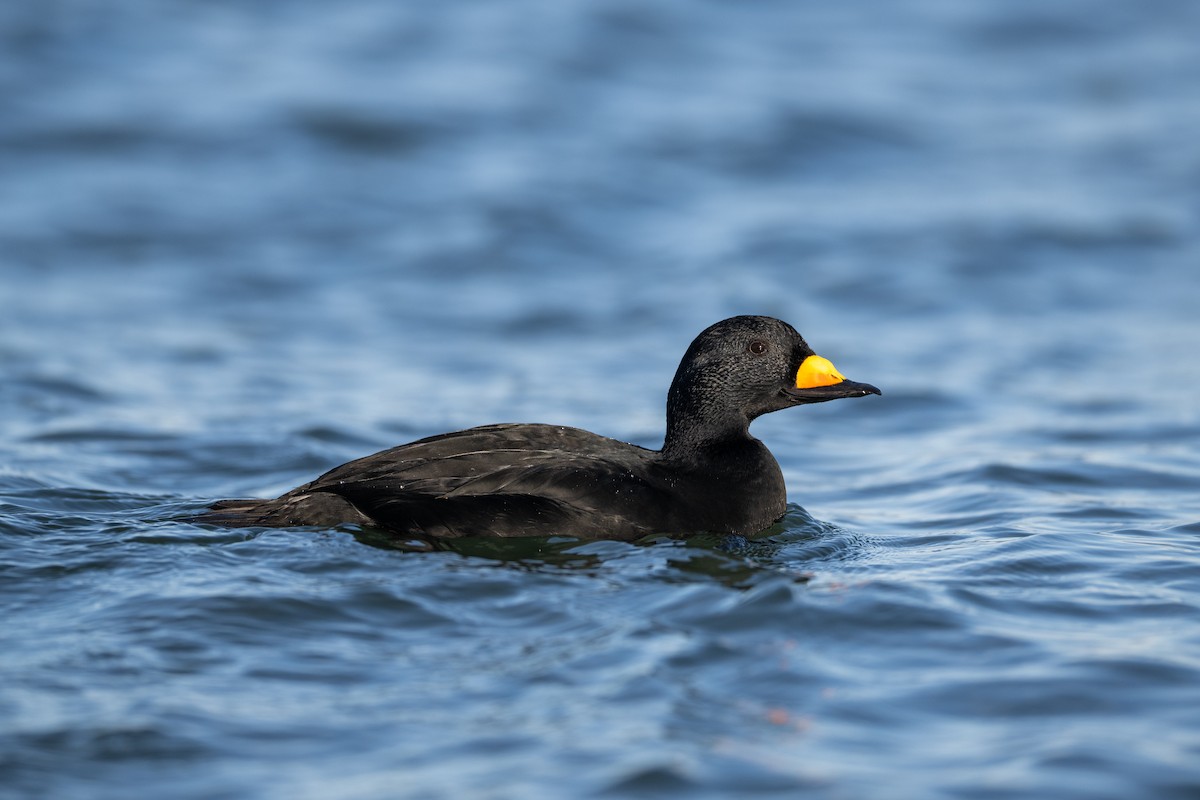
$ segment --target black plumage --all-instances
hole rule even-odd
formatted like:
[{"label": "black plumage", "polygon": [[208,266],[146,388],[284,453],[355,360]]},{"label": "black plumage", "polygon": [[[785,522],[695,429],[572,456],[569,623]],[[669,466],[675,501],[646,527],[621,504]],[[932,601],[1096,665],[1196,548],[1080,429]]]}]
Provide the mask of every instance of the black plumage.
[{"label": "black plumage", "polygon": [[787,324],[773,318],[744,316],[721,321],[702,332],[686,351],[668,393],[666,437],[661,451],[650,450],[575,428],[540,424],[491,425],[429,437],[347,463],[273,500],[221,500],[197,521],[233,527],[256,526],[281,527],[359,523],[402,534],[428,537],[569,535],[583,538],[632,539],[655,533],[723,532],[746,535],[765,529],[784,514],[787,494],[781,470],[769,450],[747,430],[759,415],[796,405],[880,393],[874,386],[845,380]]}]

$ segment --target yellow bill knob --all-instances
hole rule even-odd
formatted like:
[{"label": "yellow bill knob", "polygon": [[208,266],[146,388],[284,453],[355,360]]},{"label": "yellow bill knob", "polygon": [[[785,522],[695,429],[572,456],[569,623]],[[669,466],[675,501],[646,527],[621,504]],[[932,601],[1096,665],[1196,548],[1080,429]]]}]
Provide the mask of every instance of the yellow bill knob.
[{"label": "yellow bill knob", "polygon": [[817,355],[811,355],[804,360],[797,371],[795,387],[803,389],[834,385],[843,382],[845,379],[829,360]]}]

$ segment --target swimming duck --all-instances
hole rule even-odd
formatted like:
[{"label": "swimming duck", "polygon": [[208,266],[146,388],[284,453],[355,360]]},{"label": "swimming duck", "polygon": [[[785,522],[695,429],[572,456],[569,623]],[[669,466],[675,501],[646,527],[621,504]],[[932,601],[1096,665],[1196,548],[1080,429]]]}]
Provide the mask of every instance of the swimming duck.
[{"label": "swimming duck", "polygon": [[428,538],[546,536],[631,540],[657,533],[680,535],[708,532],[750,535],[770,526],[786,511],[786,489],[780,466],[765,445],[749,434],[749,423],[763,414],[803,404],[882,393],[874,386],[845,379],[829,361],[817,355],[791,325],[768,316],[737,316],[714,324],[698,335],[684,354],[668,392],[666,433],[662,449],[655,451],[576,428],[545,424],[495,424],[432,436],[348,462],[277,498],[219,501],[196,521],[230,527],[333,526],[350,522],[399,534]]}]

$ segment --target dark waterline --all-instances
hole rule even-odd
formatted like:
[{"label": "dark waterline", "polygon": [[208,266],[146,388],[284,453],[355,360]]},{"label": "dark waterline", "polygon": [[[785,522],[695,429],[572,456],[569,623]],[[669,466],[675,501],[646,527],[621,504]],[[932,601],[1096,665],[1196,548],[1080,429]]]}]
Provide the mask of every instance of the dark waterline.
[{"label": "dark waterline", "polygon": [[[1195,798],[1200,791],[1200,405],[1200,196],[1199,7],[1179,1],[958,6],[930,3],[548,3],[409,5],[358,0],[333,6],[137,3],[4,6],[0,23],[0,796],[22,797],[315,797],[378,798],[744,797]],[[741,312],[786,318],[846,373],[884,388],[884,398],[782,412],[754,423],[785,469],[789,514],[759,537],[619,542],[465,540],[434,548],[364,530],[220,531],[179,521],[217,497],[273,496],[347,459],[433,433],[496,421],[556,422],[658,447],[666,388],[683,348],[708,323]]]}]

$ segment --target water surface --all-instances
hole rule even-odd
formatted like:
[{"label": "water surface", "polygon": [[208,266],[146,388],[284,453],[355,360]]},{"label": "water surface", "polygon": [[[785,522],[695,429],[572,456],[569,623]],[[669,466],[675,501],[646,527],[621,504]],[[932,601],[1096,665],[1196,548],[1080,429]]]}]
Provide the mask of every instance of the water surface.
[{"label": "water surface", "polygon": [[[340,4],[8,4],[0,13],[0,790],[13,797],[304,797],[389,798],[737,797],[1194,798],[1200,791],[1200,316],[1199,7],[1182,1],[977,5],[936,3],[515,2],[420,5],[358,0]],[[179,521],[218,497],[275,495],[343,461],[420,436],[499,420],[567,423],[652,447],[661,441],[666,386],[690,338],[716,320],[743,312],[787,318],[848,376],[881,386],[884,396],[776,413],[753,427],[782,462],[792,506],[777,526],[752,540],[459,542],[433,551],[364,530],[218,531]]]}]

